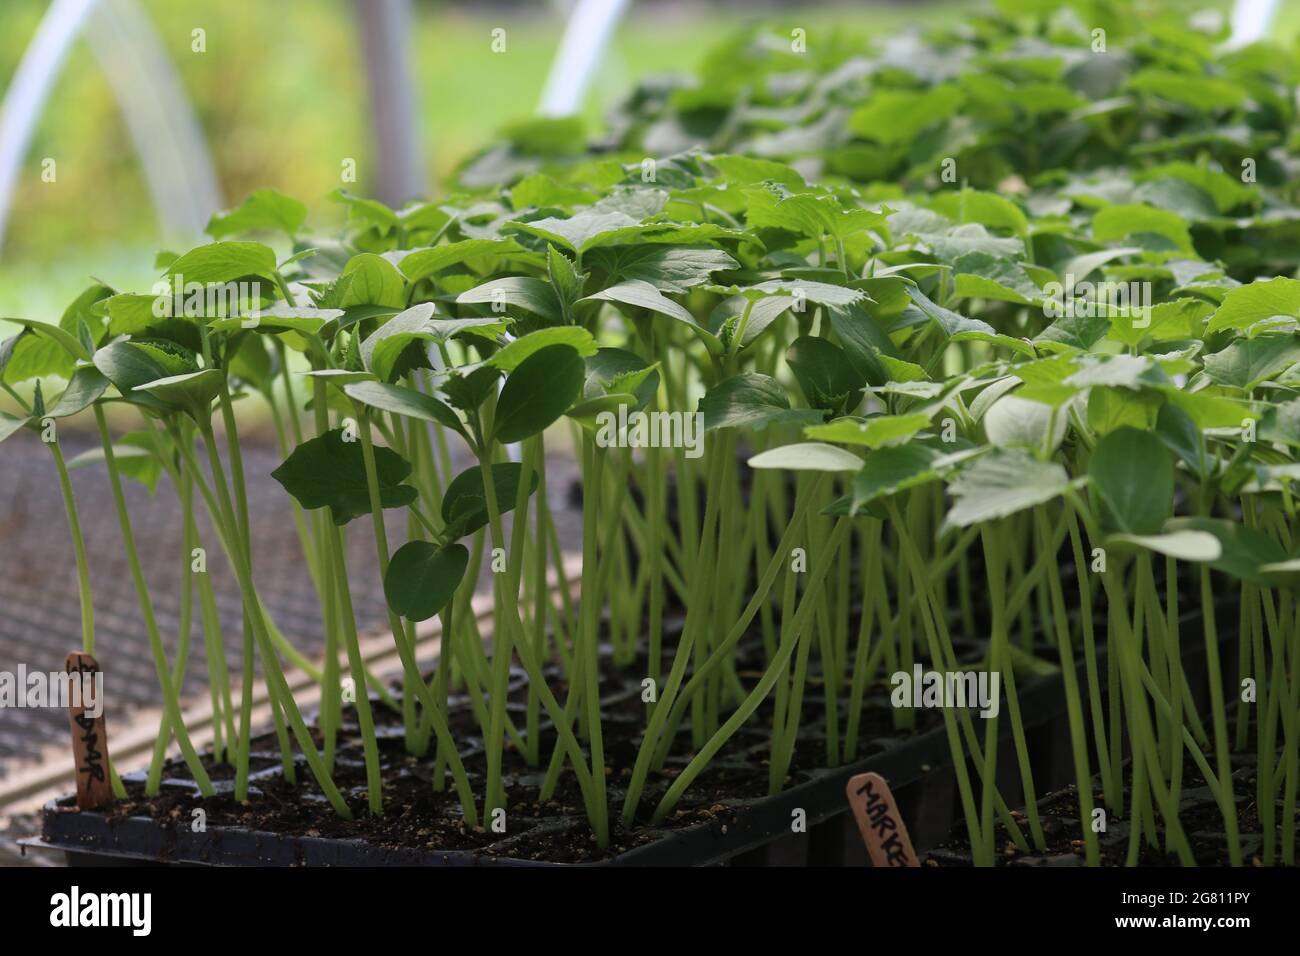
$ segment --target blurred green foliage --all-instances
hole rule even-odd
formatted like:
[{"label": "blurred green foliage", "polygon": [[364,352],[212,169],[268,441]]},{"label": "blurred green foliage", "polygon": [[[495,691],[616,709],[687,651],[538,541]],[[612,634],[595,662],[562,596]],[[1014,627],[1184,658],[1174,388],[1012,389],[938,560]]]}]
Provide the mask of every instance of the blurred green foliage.
[{"label": "blurred green foliage", "polygon": [[[365,194],[368,163],[373,154],[354,5],[350,0],[138,0],[149,15],[204,128],[226,203],[233,206],[256,187],[271,186],[312,201],[311,221],[326,224],[341,217],[342,209],[323,200],[339,182],[340,162],[355,157],[361,180],[355,190]],[[166,247],[127,131],[86,39],[77,43],[49,99],[20,179],[0,260],[0,314],[55,319],[91,274],[113,285],[139,286],[152,277],[140,271],[152,251]],[[534,111],[564,25],[553,4],[536,0],[513,7],[416,0],[412,44],[429,193],[498,130]],[[603,113],[635,80],[648,74],[689,70],[713,47],[742,25],[742,13],[699,1],[636,6],[621,26],[584,112],[589,129],[596,128]],[[870,35],[953,20],[967,4],[938,2],[830,4],[781,17],[807,30],[810,45],[824,32],[848,30]],[[0,83],[7,85],[48,4],[47,0],[4,0],[5,30],[0,35]],[[44,184],[39,176],[42,157],[57,159],[58,182]],[[491,52],[491,30],[507,29],[507,52]],[[206,31],[206,53],[191,52],[191,32],[198,26]],[[1300,11],[1286,11],[1288,36],[1300,25]],[[772,18],[772,7],[756,4],[753,17]]]}]

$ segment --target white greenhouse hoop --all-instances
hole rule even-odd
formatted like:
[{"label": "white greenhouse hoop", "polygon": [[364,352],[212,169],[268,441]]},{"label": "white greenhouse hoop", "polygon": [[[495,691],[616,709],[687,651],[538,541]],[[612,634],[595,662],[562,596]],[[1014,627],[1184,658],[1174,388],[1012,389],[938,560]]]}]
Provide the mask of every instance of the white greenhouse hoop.
[{"label": "white greenhouse hoop", "polygon": [[0,247],[6,234],[14,191],[38,121],[73,42],[90,26],[88,39],[121,107],[160,220],[167,231],[200,234],[210,213],[221,205],[221,197],[202,131],[172,65],[143,12],[133,0],[53,0],[21,61],[0,107]]}]

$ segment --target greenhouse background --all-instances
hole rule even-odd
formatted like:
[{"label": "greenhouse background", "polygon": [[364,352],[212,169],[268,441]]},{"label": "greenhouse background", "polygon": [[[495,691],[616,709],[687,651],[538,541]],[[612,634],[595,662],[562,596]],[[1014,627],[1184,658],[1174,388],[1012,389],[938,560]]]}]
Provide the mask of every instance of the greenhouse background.
[{"label": "greenhouse background", "polygon": [[[287,0],[278,4],[106,0],[98,16],[123,12],[136,41],[155,54],[199,125],[196,143],[207,157],[201,197],[225,206],[263,185],[309,200],[314,215],[341,218],[343,212],[320,200],[338,181],[336,157],[356,157],[372,176],[377,152],[357,3],[340,0]],[[124,284],[153,277],[137,263],[169,238],[164,227],[176,215],[155,210],[144,168],[98,46],[78,38],[63,63],[48,65],[54,82],[38,112],[31,142],[19,160],[23,184],[39,178],[41,158],[65,159],[57,186],[12,190],[0,257],[0,314],[57,315],[89,271]],[[432,196],[456,167],[505,125],[538,109],[574,3],[564,0],[483,3],[414,0],[390,5],[411,23],[404,44],[417,129],[415,174]],[[605,110],[645,74],[690,72],[711,46],[747,20],[789,21],[812,31],[840,24],[867,35],[951,22],[976,5],[933,0],[917,3],[636,0],[612,4],[622,9],[580,110],[589,131],[597,131]],[[29,53],[43,19],[58,6],[75,27],[95,4],[8,0],[0,61],[6,92],[22,58]],[[1300,32],[1300,6],[1273,0],[1244,0],[1240,3],[1186,3],[1186,10],[1213,10],[1250,37],[1264,30],[1271,39],[1287,44]],[[482,39],[501,23],[517,27],[505,55],[494,53]],[[195,28],[215,39],[201,54],[193,51]],[[121,84],[149,87],[144,66]],[[113,41],[133,50],[130,36]]]}]

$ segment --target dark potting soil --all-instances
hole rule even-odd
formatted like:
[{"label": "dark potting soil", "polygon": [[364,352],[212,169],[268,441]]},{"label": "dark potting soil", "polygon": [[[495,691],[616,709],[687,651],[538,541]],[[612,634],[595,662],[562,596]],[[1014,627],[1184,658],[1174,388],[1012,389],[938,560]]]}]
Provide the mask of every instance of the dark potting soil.
[{"label": "dark potting soil", "polygon": [[[664,769],[649,773],[635,826],[622,826],[621,808],[646,719],[640,683],[645,661],[619,669],[606,654],[602,660],[602,723],[610,823],[610,846],[599,849],[589,826],[575,775],[566,767],[551,798],[543,801],[540,791],[556,738],[543,713],[539,764],[531,767],[508,738],[502,767],[507,796],[506,833],[466,825],[449,772],[442,790],[433,789],[435,745],[422,757],[406,752],[400,715],[372,699],[380,753],[384,814],[372,817],[367,811],[367,779],[354,708],[346,708],[338,740],[334,779],[354,814],[350,821],[339,817],[326,801],[301,754],[295,753],[295,783],[285,778],[274,733],[254,738],[250,800],[240,803],[233,796],[233,769],[205,754],[202,759],[219,792],[206,799],[194,792],[188,768],[178,759],[167,762],[162,793],[146,798],[142,779],[126,780],[129,797],[108,811],[109,820],[146,816],[165,830],[190,826],[196,809],[204,809],[208,827],[235,826],[287,836],[360,840],[377,847],[471,851],[488,856],[575,864],[608,859],[686,827],[704,823],[724,834],[749,805],[769,795],[770,734],[774,703],[770,695],[752,722],[734,735],[686,791],[673,812],[660,825],[650,826],[648,817],[694,753],[689,722],[685,720]],[[784,788],[806,781],[829,763],[824,728],[826,704],[818,674],[808,676],[798,741]],[[858,760],[883,748],[885,740],[897,740],[939,726],[943,716],[934,710],[918,710],[913,731],[897,731],[886,683],[879,682],[867,693],[860,719]],[[449,718],[480,811],[488,766],[480,732],[466,699],[455,698]],[[742,650],[736,675],[747,692],[761,675],[761,644]],[[507,706],[517,727],[524,727],[528,683],[520,672],[512,682]],[[567,687],[557,671],[549,679],[561,703]],[[840,740],[847,722],[845,691],[838,705]]]},{"label": "dark potting soil", "polygon": [[[1019,850],[1002,824],[997,824],[995,842],[999,849],[998,866],[1065,866],[1084,865],[1085,847],[1080,821],[1077,788],[1072,785],[1040,799],[1038,809],[1047,849],[1033,848],[1027,816],[1023,810],[1011,811],[1031,847],[1028,853]],[[1206,782],[1195,766],[1186,767],[1180,803],[1179,820],[1198,866],[1230,866],[1230,861],[1222,814]],[[1256,798],[1255,754],[1233,755],[1233,786],[1244,864],[1254,866],[1262,865],[1262,833]],[[1100,866],[1126,866],[1131,828],[1129,820],[1110,815],[1106,831],[1099,835]],[[940,867],[973,865],[969,839],[963,822],[958,822],[949,841],[928,853],[922,865]],[[1137,858],[1138,866],[1181,866],[1177,855],[1148,844],[1144,839]],[[1106,807],[1098,778],[1094,778],[1094,807]],[[1157,812],[1157,829],[1160,847],[1164,847],[1166,830]],[[1125,785],[1123,799],[1125,808],[1131,807],[1131,790]],[[1275,817],[1280,828],[1283,803],[1278,799]]]}]

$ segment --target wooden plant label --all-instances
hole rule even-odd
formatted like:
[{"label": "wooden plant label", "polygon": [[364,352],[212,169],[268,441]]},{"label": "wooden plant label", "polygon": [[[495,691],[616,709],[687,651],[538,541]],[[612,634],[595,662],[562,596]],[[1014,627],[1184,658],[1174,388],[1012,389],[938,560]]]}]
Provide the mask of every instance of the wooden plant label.
[{"label": "wooden plant label", "polygon": [[100,667],[92,655],[73,651],[67,656],[65,668],[71,678],[69,690],[69,714],[76,774],[77,806],[84,810],[102,809],[112,803],[113,797],[108,768],[108,755],[102,679],[96,680]]},{"label": "wooden plant label", "polygon": [[847,784],[847,796],[874,867],[916,867],[920,866],[907,830],[892,794],[885,780],[877,773],[865,773],[852,777]]}]

